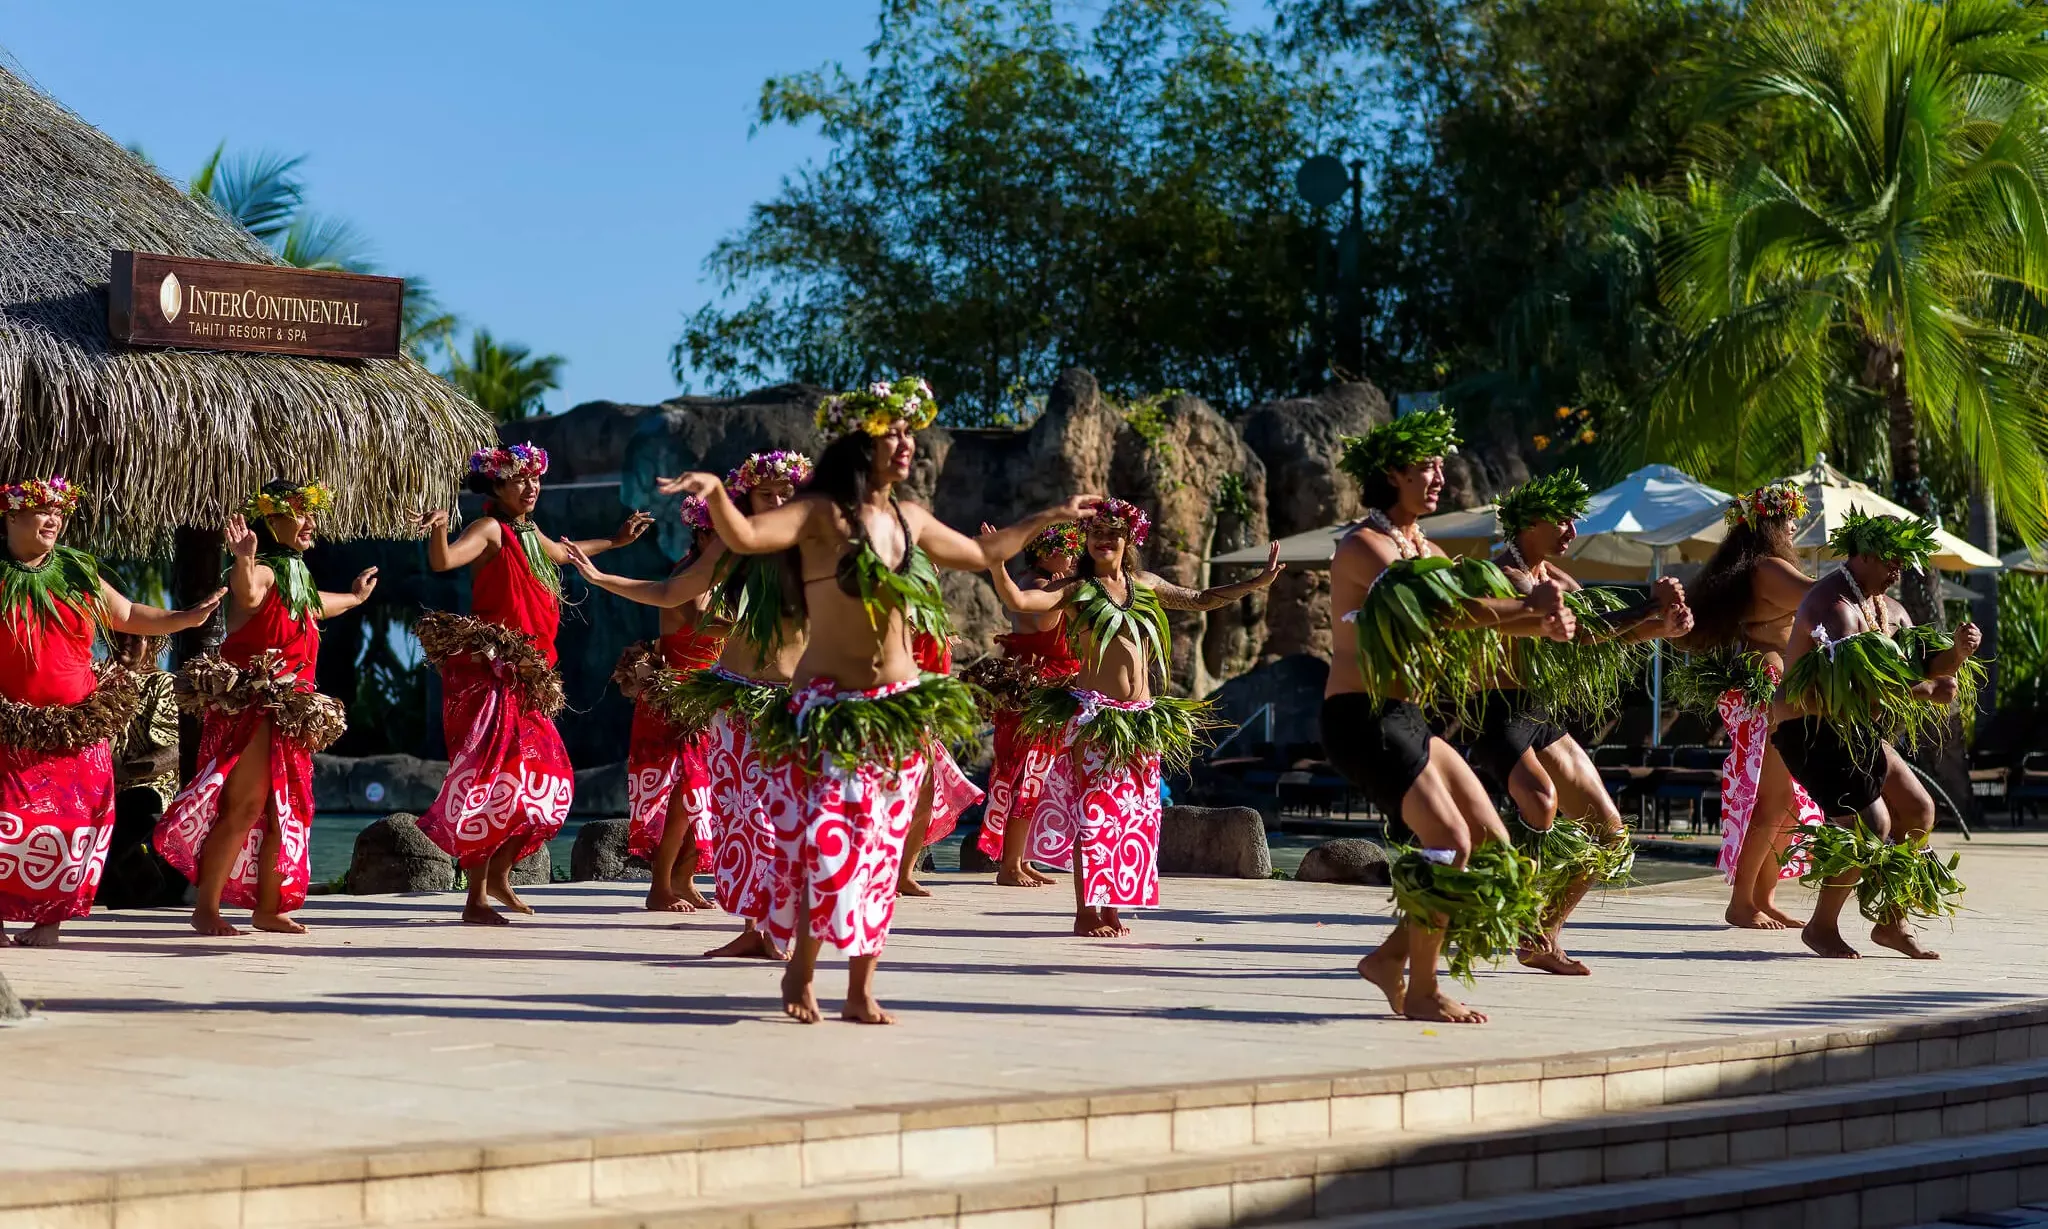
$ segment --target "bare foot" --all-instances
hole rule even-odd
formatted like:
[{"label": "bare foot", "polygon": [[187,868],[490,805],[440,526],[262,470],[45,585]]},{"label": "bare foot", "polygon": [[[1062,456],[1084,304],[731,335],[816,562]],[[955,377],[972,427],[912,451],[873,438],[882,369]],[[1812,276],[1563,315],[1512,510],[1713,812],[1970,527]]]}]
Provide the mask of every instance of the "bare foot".
[{"label": "bare foot", "polygon": [[1407,1019],[1421,1021],[1466,1024],[1482,1024],[1488,1022],[1485,1015],[1450,998],[1439,990],[1433,995],[1424,997],[1419,1000],[1411,996],[1407,998],[1406,1009],[1403,1014]]},{"label": "bare foot", "polygon": [[505,926],[510,924],[508,919],[486,904],[478,903],[465,904],[461,919],[463,923],[496,926]]},{"label": "bare foot", "polygon": [[1093,908],[1082,908],[1077,911],[1074,927],[1074,933],[1081,937],[1102,938],[1117,937],[1120,932],[1113,924],[1105,922],[1100,912]]},{"label": "bare foot", "polygon": [[781,986],[784,1014],[799,1023],[815,1024],[821,1021],[821,1013],[816,1001],[813,988],[807,981],[800,986],[792,983],[797,969],[792,968],[783,975]]},{"label": "bare foot", "polygon": [[1405,959],[1387,956],[1385,947],[1380,947],[1359,960],[1357,969],[1360,976],[1374,985],[1386,996],[1391,1013],[1401,1015],[1405,991]]},{"label": "bare foot", "polygon": [[1732,927],[1765,930],[1777,930],[1785,928],[1785,923],[1758,908],[1742,906],[1731,903],[1724,915],[1725,921]]},{"label": "bare foot", "polygon": [[1874,926],[1871,933],[1872,941],[1882,946],[1899,952],[1914,960],[1940,960],[1939,953],[1921,948],[1910,930],[1901,923],[1888,926],[1882,925]]},{"label": "bare foot", "polygon": [[1529,946],[1518,953],[1518,960],[1523,966],[1556,975],[1573,976],[1589,976],[1591,971],[1589,967],[1552,946]]},{"label": "bare foot", "polygon": [[1132,933],[1131,928],[1122,922],[1116,908],[1104,908],[1101,912],[1104,924],[1112,928],[1117,937],[1127,936]]},{"label": "bare foot", "polygon": [[929,897],[933,894],[913,879],[906,877],[899,878],[897,889],[897,895],[901,897]]},{"label": "bare foot", "polygon": [[1772,904],[1766,904],[1759,907],[1766,916],[1779,923],[1781,927],[1793,929],[1803,928],[1805,921],[1791,916]]},{"label": "bare foot", "polygon": [[649,911],[686,913],[695,911],[696,907],[679,895],[671,891],[657,888],[650,888],[644,907]]},{"label": "bare foot", "polygon": [[282,914],[259,912],[253,912],[251,920],[252,927],[257,930],[266,932],[299,935],[307,933],[307,927],[290,917]]},{"label": "bare foot", "polygon": [[486,884],[487,894],[496,899],[509,910],[526,915],[532,915],[536,912],[534,908],[517,895],[510,883],[508,881],[498,884]]},{"label": "bare foot", "polygon": [[1828,958],[1845,959],[1858,959],[1861,955],[1843,940],[1838,930],[1831,926],[1819,927],[1816,920],[1802,928],[1802,939],[1806,946],[1817,955]]},{"label": "bare foot", "polygon": [[50,948],[58,945],[60,923],[46,923],[33,926],[13,939],[13,945],[26,948]]},{"label": "bare foot", "polygon": [[194,930],[200,935],[210,937],[225,937],[238,936],[244,933],[226,921],[217,908],[211,910],[201,907],[194,909],[190,922]]},{"label": "bare foot", "polygon": [[706,910],[712,908],[712,902],[701,893],[692,880],[688,880],[677,887],[677,896],[693,910]]},{"label": "bare foot", "polygon": [[883,1009],[878,1000],[869,994],[857,1000],[850,997],[844,1005],[841,1014],[842,1019],[851,1022],[875,1025],[887,1025],[896,1023],[894,1017]]},{"label": "bare foot", "polygon": [[705,953],[706,958],[732,957],[776,961],[787,961],[788,954],[775,946],[772,940],[763,930],[755,929],[744,931],[724,945]]},{"label": "bare foot", "polygon": [[999,886],[1023,888],[1036,888],[1046,886],[1048,882],[1041,877],[1034,877],[1028,869],[1020,868],[1014,870],[1006,867],[998,870],[995,882]]}]

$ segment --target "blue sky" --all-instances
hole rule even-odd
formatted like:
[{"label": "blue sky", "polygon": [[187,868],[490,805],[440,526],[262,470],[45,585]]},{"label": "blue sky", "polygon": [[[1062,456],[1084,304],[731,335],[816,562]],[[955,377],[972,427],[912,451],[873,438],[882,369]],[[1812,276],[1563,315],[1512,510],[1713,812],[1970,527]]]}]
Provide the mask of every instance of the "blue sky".
[{"label": "blue sky", "polygon": [[649,403],[676,392],[665,358],[686,311],[705,299],[699,263],[720,236],[743,222],[749,204],[772,194],[782,175],[825,148],[812,134],[776,128],[748,137],[754,102],[765,77],[841,59],[857,64],[874,28],[869,0],[479,2],[452,0],[217,8],[204,18],[191,6],[118,0],[41,0],[7,6],[0,50],[47,91],[119,141],[139,143],[165,170],[188,176],[223,138],[235,149],[305,153],[310,205],[348,219],[367,235],[385,272],[425,276],[448,307],[497,334],[570,359],[550,410],[597,398]]}]

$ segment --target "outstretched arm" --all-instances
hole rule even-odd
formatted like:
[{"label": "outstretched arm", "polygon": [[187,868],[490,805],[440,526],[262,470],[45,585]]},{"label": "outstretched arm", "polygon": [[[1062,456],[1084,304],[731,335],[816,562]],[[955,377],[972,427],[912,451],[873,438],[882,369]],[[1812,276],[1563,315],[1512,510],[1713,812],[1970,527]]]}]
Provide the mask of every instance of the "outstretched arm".
[{"label": "outstretched arm", "polygon": [[1046,614],[1058,610],[1065,601],[1072,584],[1071,580],[1056,582],[1047,588],[1026,590],[1018,586],[1003,563],[998,562],[989,571],[996,594],[1005,607],[1013,612],[1029,614]]},{"label": "outstretched arm", "polygon": [[542,537],[547,546],[550,556],[558,565],[572,563],[567,549],[572,545],[588,557],[628,545],[642,536],[653,523],[652,515],[635,510],[610,538],[572,541],[568,539],[558,541]]},{"label": "outstretched arm", "polygon": [[917,543],[936,565],[959,571],[985,571],[1020,553],[1036,533],[1048,526],[1063,521],[1087,521],[1100,497],[1080,494],[1055,507],[1045,509],[1001,530],[986,530],[972,539],[945,525],[919,505],[907,503],[902,506]]},{"label": "outstretched arm", "polygon": [[1286,566],[1278,561],[1278,542],[1270,543],[1268,564],[1258,575],[1246,581],[1197,590],[1173,584],[1149,571],[1139,573],[1139,581],[1155,591],[1165,609],[1208,611],[1220,608],[1271,585]]},{"label": "outstretched arm", "polygon": [[355,579],[349,592],[345,594],[324,591],[320,592],[321,606],[320,619],[331,618],[360,606],[371,596],[377,584],[377,567],[371,567],[360,573]]},{"label": "outstretched arm", "polygon": [[168,635],[194,628],[206,622],[229,591],[225,588],[218,589],[205,599],[182,611],[167,610],[131,601],[103,580],[100,584],[103,622],[110,630],[140,636]]},{"label": "outstretched arm", "polygon": [[689,604],[709,592],[716,580],[719,563],[729,554],[721,540],[714,538],[691,566],[662,580],[650,580],[617,576],[599,570],[576,543],[568,543],[569,562],[593,585],[637,603],[660,608],[673,608]]},{"label": "outstretched arm", "polygon": [[270,568],[257,562],[257,534],[243,517],[231,516],[224,528],[224,541],[230,553],[231,561],[227,577],[229,590],[236,604],[243,610],[253,612],[261,605],[274,585],[276,577]]},{"label": "outstretched arm", "polygon": [[482,517],[467,526],[452,544],[448,535],[449,515],[447,509],[436,509],[417,518],[417,524],[426,534],[429,567],[434,571],[443,572],[466,566],[480,559],[487,550],[502,545],[502,531],[495,517]]},{"label": "outstretched arm", "polygon": [[733,502],[720,479],[711,473],[693,472],[677,478],[657,478],[657,491],[664,495],[691,494],[705,500],[714,528],[729,550],[741,554],[770,554],[796,545],[824,503],[816,498],[800,498],[751,518]]}]

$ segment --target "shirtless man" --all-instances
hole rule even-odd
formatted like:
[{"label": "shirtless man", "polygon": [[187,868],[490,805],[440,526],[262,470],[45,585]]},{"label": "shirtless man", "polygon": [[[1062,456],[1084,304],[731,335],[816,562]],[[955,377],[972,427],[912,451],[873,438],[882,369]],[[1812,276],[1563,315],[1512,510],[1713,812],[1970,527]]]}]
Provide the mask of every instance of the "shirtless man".
[{"label": "shirtless man", "polygon": [[[1037,819],[1062,846],[1071,840],[1076,901],[1075,934],[1087,937],[1120,937],[1130,933],[1119,910],[1157,906],[1161,767],[1186,768],[1207,704],[1153,694],[1153,670],[1163,676],[1171,655],[1165,609],[1211,611],[1270,586],[1284,568],[1273,543],[1267,567],[1250,580],[1198,590],[1178,586],[1138,566],[1136,550],[1146,541],[1150,520],[1142,510],[1119,499],[1106,499],[1086,527],[1087,551],[1073,577],[1026,592],[1000,567],[990,571],[998,596],[1010,610],[1026,615],[1061,615],[1077,628],[1080,667],[1069,683],[1037,692],[1022,718],[1020,733],[1037,740],[1057,739],[1064,751],[1054,762]],[[1097,641],[1094,631],[1114,620],[1117,629],[1106,642]],[[1060,861],[1050,838],[1040,846],[1050,862]],[[1151,713],[1150,737],[1135,727]],[[1142,850],[1142,862],[1133,865],[1132,850]]]},{"label": "shirtless man", "polygon": [[[1560,814],[1586,826],[1597,841],[1610,845],[1628,840],[1623,820],[1589,755],[1541,701],[1524,690],[1524,680],[1512,669],[1500,675],[1485,708],[1487,719],[1469,751],[1474,766],[1507,790],[1529,829],[1547,832]],[[1563,470],[1510,491],[1497,502],[1504,541],[1495,559],[1518,592],[1531,594],[1539,584],[1554,584],[1566,594],[1582,592],[1581,584],[1558,564],[1576,536],[1575,520],[1588,507],[1591,493],[1572,470]],[[1693,625],[1682,586],[1666,577],[1655,584],[1651,602],[1607,614],[1597,628],[1581,609],[1579,637],[1567,654],[1609,652],[1599,642],[1633,643],[1685,634]],[[1547,905],[1543,941],[1530,943],[1519,956],[1522,965],[1559,975],[1589,975],[1589,967],[1565,953],[1560,935],[1571,914],[1592,886],[1591,876],[1580,875]],[[1534,645],[1521,653],[1525,665]],[[1607,702],[1618,705],[1618,693]]]},{"label": "shirtless man", "polygon": [[[1431,861],[1463,869],[1479,844],[1509,839],[1489,795],[1467,764],[1447,743],[1431,734],[1424,713],[1404,695],[1376,695],[1367,687],[1355,632],[1348,626],[1333,629],[1333,657],[1320,720],[1328,760],[1391,819],[1407,825]],[[1449,410],[1407,416],[1348,443],[1342,467],[1360,482],[1367,520],[1339,543],[1331,564],[1331,610],[1338,623],[1360,608],[1375,582],[1398,560],[1444,555],[1414,524],[1436,509],[1443,482],[1443,459],[1458,443]],[[1358,962],[1358,973],[1384,992],[1391,1010],[1411,1020],[1483,1024],[1487,1016],[1452,999],[1439,986],[1436,967],[1444,932],[1404,918],[1381,946]],[[1488,627],[1505,634],[1569,639],[1577,629],[1557,584],[1546,580],[1520,599],[1476,598],[1465,603],[1461,617],[1443,627]]]},{"label": "shirtless man", "polygon": [[[827,399],[819,409],[819,433],[829,440],[811,484],[792,502],[751,519],[739,510],[715,475],[694,473],[659,484],[664,493],[687,492],[707,500],[717,532],[734,552],[752,555],[799,549],[811,635],[795,668],[789,703],[767,714],[760,729],[764,756],[773,756],[769,801],[779,849],[779,875],[768,923],[772,935],[795,944],[781,987],[785,1014],[805,1024],[821,1019],[812,985],[817,957],[824,942],[849,952],[850,968],[843,1020],[872,1024],[894,1023],[874,994],[874,973],[894,909],[898,870],[913,804],[928,768],[924,751],[933,738],[955,735],[933,724],[941,719],[969,732],[979,720],[963,683],[922,676],[912,651],[913,629],[931,631],[944,625],[933,566],[982,572],[1020,551],[1031,535],[1054,521],[1087,519],[1096,500],[1082,495],[993,534],[971,539],[945,526],[919,505],[898,501],[895,488],[911,475],[916,431],[931,423],[937,409],[923,381],[906,379]],[[854,721],[848,705],[899,720]]]},{"label": "shirtless man", "polygon": [[[1782,678],[1786,651],[1797,610],[1814,583],[1801,569],[1792,540],[1794,526],[1808,513],[1807,501],[1798,486],[1774,483],[1745,493],[1730,502],[1726,537],[1689,589],[1695,625],[1679,646],[1689,653],[1731,652],[1753,654],[1772,680]],[[1770,705],[1732,690],[1721,696],[1716,705],[1731,742],[1721,779],[1723,845],[1719,864],[1732,889],[1725,917],[1731,926],[1771,930],[1803,925],[1777,907],[1774,895],[1781,878],[1797,876],[1798,870],[1779,861],[1796,824],[1819,823],[1822,814],[1802,787],[1793,781],[1769,737]]]},{"label": "shirtless man", "polygon": [[[1875,728],[1858,729],[1811,713],[1812,700],[1797,692],[1799,662],[1813,652],[1826,653],[1833,662],[1840,642],[1867,632],[1890,638],[1912,623],[1905,606],[1887,594],[1907,566],[1922,567],[1932,550],[1931,527],[1893,517],[1864,517],[1853,513],[1830,539],[1830,547],[1847,558],[1842,567],[1814,584],[1798,608],[1787,651],[1787,686],[1778,707],[1780,721],[1772,739],[1792,777],[1805,787],[1832,824],[1848,826],[1860,818],[1871,834],[1895,844],[1931,831],[1935,817],[1933,801],[1896,748]],[[1955,634],[1953,647],[1926,660],[1922,679],[1908,688],[1913,702],[1946,706],[1958,697],[1957,673],[1981,644],[1981,632],[1967,622]],[[1840,936],[1839,915],[1859,879],[1852,874],[1824,884],[1802,937],[1809,948],[1823,957],[1854,959],[1860,954]],[[1939,958],[1917,944],[1904,915],[1874,924],[1871,940],[1917,960]]]},{"label": "shirtless man", "polygon": [[[571,561],[590,583],[630,600],[663,608],[665,629],[671,608],[715,606],[739,619],[726,633],[715,662],[688,684],[713,711],[708,738],[709,803],[716,834],[714,873],[719,907],[744,921],[742,933],[705,956],[782,960],[788,956],[760,926],[766,920],[775,844],[764,806],[765,776],[753,750],[752,713],[769,703],[779,703],[806,644],[807,625],[795,579],[783,555],[734,557],[715,534],[707,530],[703,550],[694,563],[663,581],[629,579],[601,572],[579,551],[571,551]],[[756,452],[726,477],[727,490],[755,516],[785,505],[811,473],[810,458],[793,451]]]}]

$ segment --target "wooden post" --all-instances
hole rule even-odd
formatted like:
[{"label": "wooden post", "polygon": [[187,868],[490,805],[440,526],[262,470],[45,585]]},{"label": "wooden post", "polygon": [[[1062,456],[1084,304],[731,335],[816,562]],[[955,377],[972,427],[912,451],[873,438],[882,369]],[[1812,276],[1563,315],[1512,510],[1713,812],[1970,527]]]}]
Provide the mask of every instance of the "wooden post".
[{"label": "wooden post", "polygon": [[[173,532],[172,600],[180,609],[202,600],[221,585],[224,530],[180,527]],[[174,636],[171,659],[175,668],[218,647],[224,637],[225,602],[205,624]],[[181,784],[187,784],[196,776],[200,728],[198,718],[181,714],[179,721],[179,772]]]}]

